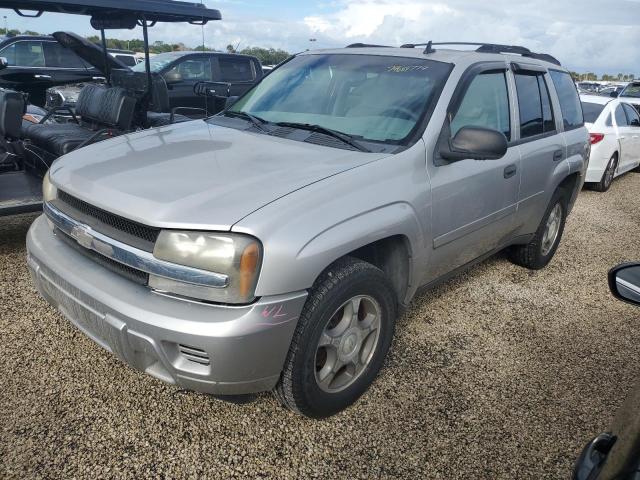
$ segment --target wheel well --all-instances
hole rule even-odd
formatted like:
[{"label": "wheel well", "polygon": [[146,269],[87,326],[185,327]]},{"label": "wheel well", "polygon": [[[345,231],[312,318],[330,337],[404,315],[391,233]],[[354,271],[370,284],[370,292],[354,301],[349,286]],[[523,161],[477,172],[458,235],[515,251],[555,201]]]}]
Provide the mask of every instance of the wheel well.
[{"label": "wheel well", "polygon": [[410,262],[410,251],[407,238],[401,235],[397,235],[376,241],[351,252],[346,256],[354,257],[372,264],[381,269],[388,277],[392,283],[396,292],[399,303],[403,303],[406,295],[409,284]]},{"label": "wheel well", "polygon": [[579,173],[575,173],[570,175],[563,180],[560,184],[558,188],[566,191],[569,195],[571,197],[575,191],[577,186],[580,179]]}]

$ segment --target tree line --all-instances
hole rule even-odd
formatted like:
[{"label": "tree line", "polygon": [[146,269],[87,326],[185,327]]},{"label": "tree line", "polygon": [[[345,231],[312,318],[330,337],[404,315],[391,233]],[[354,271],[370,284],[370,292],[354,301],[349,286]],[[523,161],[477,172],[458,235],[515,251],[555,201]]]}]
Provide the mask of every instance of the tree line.
[{"label": "tree line", "polygon": [[637,77],[633,74],[627,74],[619,73],[615,75],[611,74],[604,74],[600,76],[592,72],[585,73],[570,72],[575,81],[598,81],[621,82],[633,82]]},{"label": "tree line", "polygon": [[[263,65],[277,65],[291,56],[290,53],[280,49],[257,47],[248,47],[240,50],[229,44],[224,51],[231,53],[238,53],[257,57]],[[219,52],[220,50],[202,45],[190,47],[182,43],[169,43],[162,41],[154,41],[150,46],[150,53],[157,54],[175,51],[208,51]],[[114,49],[128,50],[136,52],[144,52],[144,40],[138,39],[124,40],[112,38],[107,38],[107,48]],[[7,32],[9,36],[23,35],[41,35],[40,33],[28,30],[22,32],[16,29],[11,29]],[[96,35],[86,37],[90,41],[97,44],[101,44],[101,39]],[[7,35],[6,29],[0,27],[0,35]]]}]

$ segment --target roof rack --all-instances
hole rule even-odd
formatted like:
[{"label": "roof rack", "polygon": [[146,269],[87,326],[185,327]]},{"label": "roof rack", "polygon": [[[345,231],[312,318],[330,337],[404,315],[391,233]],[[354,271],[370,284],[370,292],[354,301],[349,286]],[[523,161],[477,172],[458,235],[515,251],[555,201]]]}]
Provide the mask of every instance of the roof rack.
[{"label": "roof rack", "polygon": [[458,46],[477,46],[476,52],[481,53],[502,53],[517,54],[528,58],[532,58],[552,63],[561,66],[561,62],[549,54],[535,53],[525,47],[519,46],[484,43],[462,42],[434,42],[430,41],[426,43],[406,44],[400,48],[405,48],[426,47],[423,54],[430,54],[435,52],[434,46],[447,46],[451,45]]},{"label": "roof rack", "polygon": [[391,48],[390,46],[384,45],[367,44],[363,43],[354,43],[349,45],[345,48]]}]

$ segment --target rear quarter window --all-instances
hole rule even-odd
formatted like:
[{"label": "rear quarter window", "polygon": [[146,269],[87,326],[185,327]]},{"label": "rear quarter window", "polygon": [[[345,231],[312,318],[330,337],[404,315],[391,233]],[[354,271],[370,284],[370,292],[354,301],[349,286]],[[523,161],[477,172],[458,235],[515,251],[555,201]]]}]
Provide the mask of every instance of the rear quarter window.
[{"label": "rear quarter window", "polygon": [[576,87],[569,73],[555,70],[550,70],[550,74],[559,99],[562,113],[565,130],[569,130],[578,128],[584,125],[584,120],[582,107]]}]

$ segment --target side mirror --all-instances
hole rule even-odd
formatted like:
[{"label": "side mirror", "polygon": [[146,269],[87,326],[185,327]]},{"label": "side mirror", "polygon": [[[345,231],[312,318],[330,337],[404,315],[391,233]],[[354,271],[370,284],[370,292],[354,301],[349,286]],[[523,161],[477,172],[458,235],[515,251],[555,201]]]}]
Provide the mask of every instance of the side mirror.
[{"label": "side mirror", "polygon": [[181,81],[182,81],[183,77],[182,76],[179,72],[175,71],[168,71],[164,76],[164,78],[167,84],[177,83]]},{"label": "side mirror", "polygon": [[0,57],[0,70],[2,70],[8,67],[9,66],[8,61],[6,57]]},{"label": "side mirror", "polygon": [[506,136],[502,133],[495,130],[480,127],[468,126],[460,129],[456,135],[442,146],[440,150],[440,156],[446,160],[453,161],[457,161],[466,159],[483,160],[495,160],[504,157],[508,148],[508,142]]},{"label": "side mirror", "polygon": [[205,81],[203,82],[199,82],[194,85],[194,93],[199,96],[210,97],[231,97],[231,88],[232,84],[225,82],[219,82]]},{"label": "side mirror", "polygon": [[225,104],[225,110],[230,108],[232,105],[236,103],[239,98],[239,96],[231,96],[227,98]]},{"label": "side mirror", "polygon": [[609,273],[609,286],[612,293],[615,297],[627,303],[640,306],[640,263],[626,263],[613,268]]},{"label": "side mirror", "polygon": [[614,91],[611,92],[609,96],[613,98],[618,98],[619,94],[618,92],[614,90]]}]

